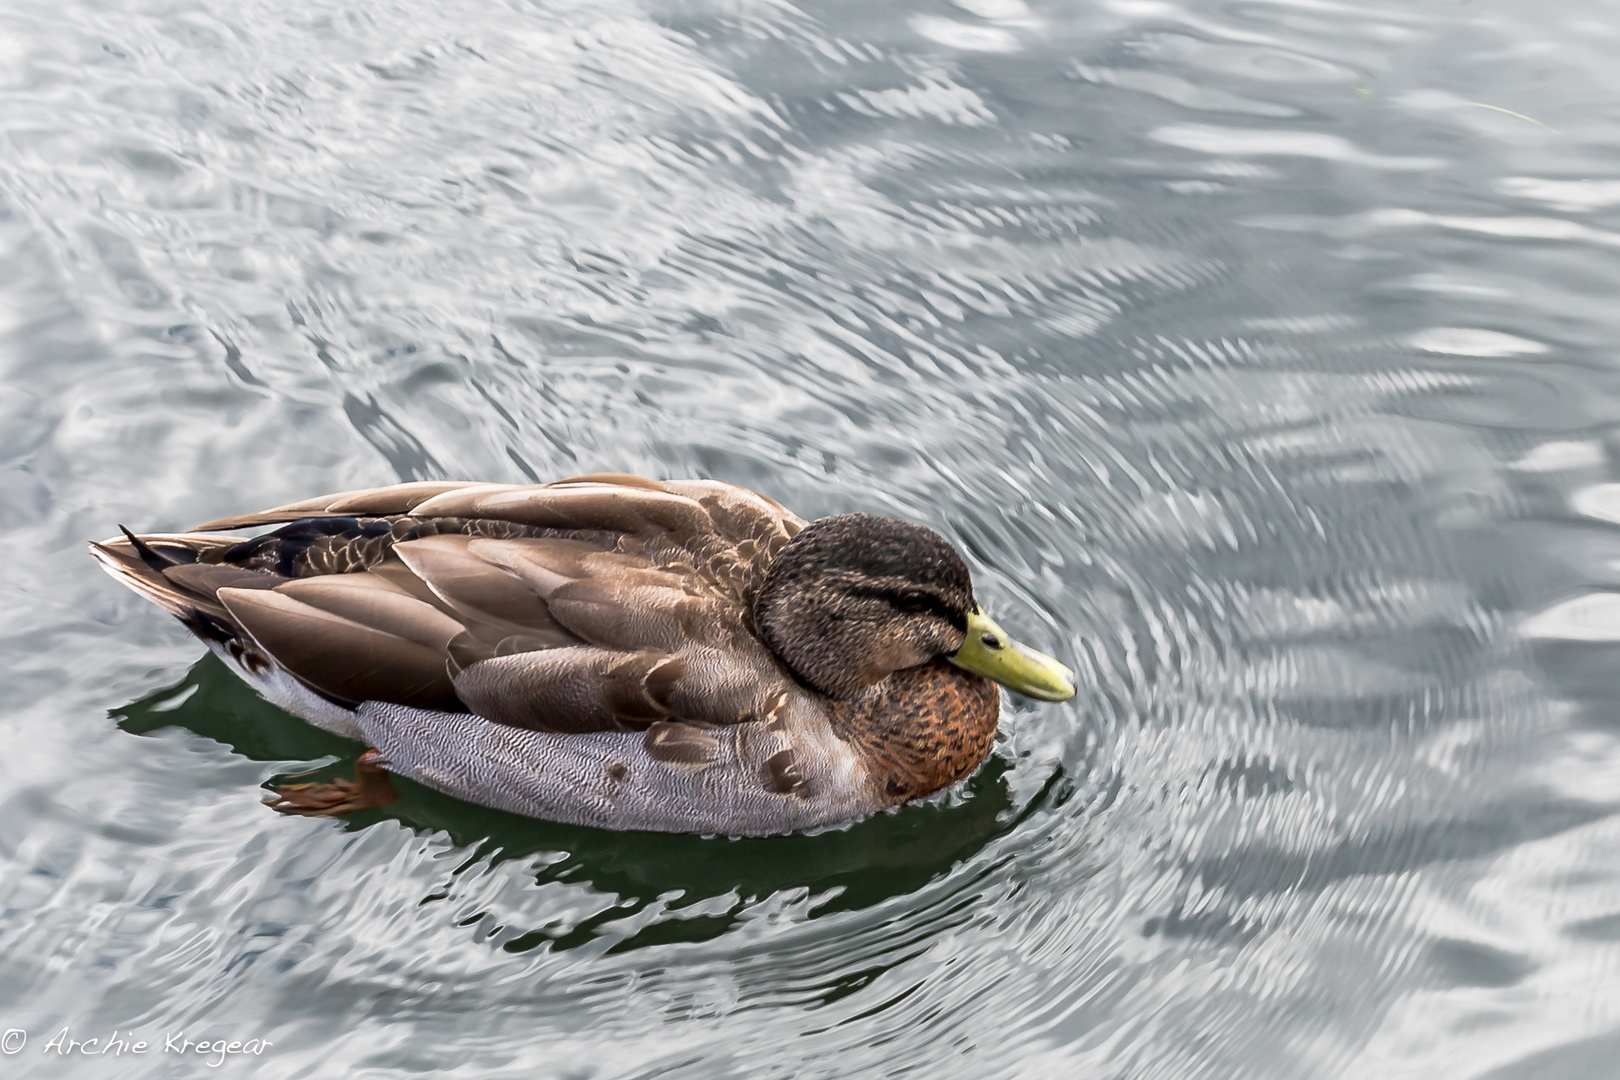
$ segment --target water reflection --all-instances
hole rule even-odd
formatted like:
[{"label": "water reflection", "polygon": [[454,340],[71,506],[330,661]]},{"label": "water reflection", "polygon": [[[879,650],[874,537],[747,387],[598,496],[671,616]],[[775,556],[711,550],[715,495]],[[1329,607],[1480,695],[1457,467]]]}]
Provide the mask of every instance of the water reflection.
[{"label": "water reflection", "polygon": [[[619,926],[645,912],[632,934],[615,936],[614,951],[670,942],[708,940],[737,925],[738,915],[774,894],[814,895],[809,910],[818,915],[863,909],[916,891],[1014,830],[1031,815],[1061,804],[1073,792],[1058,770],[1024,805],[1016,807],[1005,782],[1006,762],[994,757],[965,787],[925,803],[813,835],[747,839],[613,832],[534,820],[459,801],[403,778],[394,779],[402,798],[388,808],[345,816],[342,827],[353,832],[390,820],[423,833],[444,833],[466,856],[451,876],[508,862],[535,864],[537,883],[560,882],[588,886],[605,899],[601,911],[561,932],[500,926],[501,947],[518,953],[545,942],[564,950],[596,940],[604,924]],[[293,774],[314,779],[349,774],[363,746],[323,732],[263,701],[209,653],[179,681],[112,712],[120,728],[137,736],[177,726],[228,746],[236,753],[259,762],[324,761],[315,770],[289,769],[267,779],[266,788],[290,781]],[[422,904],[443,902],[455,891],[449,883],[423,897]],[[477,922],[482,912],[461,917]]]},{"label": "water reflection", "polygon": [[[481,1076],[1061,1076],[1210,1078],[1602,1076],[1620,1022],[1616,678],[1620,432],[1616,33],[1605,5],[963,1],[817,4],[612,0],[368,5],[63,1],[0,11],[0,675],[0,1026],[205,1024],[275,1039],[284,1074],[472,1071]],[[425,476],[539,481],[590,469],[714,477],[763,490],[806,516],[862,509],[925,521],[965,551],[984,602],[1035,647],[1076,661],[1082,694],[1071,706],[1007,708],[996,756],[966,794],[822,835],[751,842],[615,835],[513,819],[412,788],[393,811],[345,822],[285,820],[259,806],[255,783],[358,752],[266,707],[209,661],[180,630],[100,577],[81,547],[119,522],[156,530],[321,492]]]}]

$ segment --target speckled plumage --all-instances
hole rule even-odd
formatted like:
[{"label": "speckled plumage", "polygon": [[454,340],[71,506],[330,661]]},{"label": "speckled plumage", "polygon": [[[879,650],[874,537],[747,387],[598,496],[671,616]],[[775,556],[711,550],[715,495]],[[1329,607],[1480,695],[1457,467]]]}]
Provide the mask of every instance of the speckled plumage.
[{"label": "speckled plumage", "polygon": [[[917,526],[854,514],[807,524],[766,497],[714,481],[665,481],[604,473],[540,486],[431,483],[340,493],[201,526],[189,534],[121,538],[92,546],[112,575],[177,616],[268,699],[319,726],[375,745],[390,769],[461,798],[533,816],[618,829],[763,835],[833,823],[929,794],[970,774],[988,754],[996,727],[999,695],[991,682],[936,659],[959,648],[972,587],[960,558],[940,537]],[[272,530],[248,539],[212,535],[221,529]]]},{"label": "speckled plumage", "polygon": [[[989,754],[997,728],[1000,694],[994,683],[938,659],[925,665],[895,672],[859,702],[837,702],[831,710],[833,731],[853,748],[865,767],[872,784],[894,803],[917,799],[968,777]],[[926,723],[916,723],[919,716],[928,718]]]}]

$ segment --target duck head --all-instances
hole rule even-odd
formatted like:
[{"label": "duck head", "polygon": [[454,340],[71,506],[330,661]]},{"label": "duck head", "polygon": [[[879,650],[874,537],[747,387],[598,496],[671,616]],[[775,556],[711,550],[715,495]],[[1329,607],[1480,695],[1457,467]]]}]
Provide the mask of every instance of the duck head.
[{"label": "duck head", "polygon": [[853,698],[894,672],[943,658],[1021,694],[1047,701],[1066,701],[1076,695],[1071,671],[1053,658],[1016,643],[975,602],[968,567],[947,540],[923,526],[868,514],[849,514],[819,519],[803,529],[775,556],[753,606],[756,626],[765,643],[810,687],[835,698]]}]

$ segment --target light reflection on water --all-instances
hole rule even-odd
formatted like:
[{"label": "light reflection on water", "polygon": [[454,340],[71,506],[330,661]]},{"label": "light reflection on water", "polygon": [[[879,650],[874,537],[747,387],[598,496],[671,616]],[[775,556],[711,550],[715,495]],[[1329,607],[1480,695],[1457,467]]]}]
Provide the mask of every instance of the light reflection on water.
[{"label": "light reflection on water", "polygon": [[[1620,637],[1613,363],[1619,198],[1612,5],[1046,4],[1007,0],[795,7],[784,3],[88,4],[72,1],[0,13],[0,586],[6,599],[0,800],[0,1024],[32,1033],[17,1062],[40,1075],[105,1075],[107,1063],[38,1054],[50,1031],[179,1030],[276,1043],[252,1068],[271,1077],[466,1069],[480,1076],[734,1076],[1463,1077],[1606,1076],[1620,1030],[1614,644]],[[258,805],[265,781],[314,766],[338,771],[356,751],[259,703],[173,624],[96,574],[81,545],[121,522],[154,531],[343,487],[447,475],[518,481],[598,469],[725,479],[763,489],[808,516],[854,509],[900,514],[941,528],[968,554],[982,600],[1022,639],[1073,662],[1083,689],[1064,707],[1010,702],[995,759],[959,793],[817,836],[751,841],[615,835],[512,818],[409,787],[400,806],[342,823],[279,819]],[[132,1075],[185,1075],[186,1062],[161,1055],[120,1064]]]}]

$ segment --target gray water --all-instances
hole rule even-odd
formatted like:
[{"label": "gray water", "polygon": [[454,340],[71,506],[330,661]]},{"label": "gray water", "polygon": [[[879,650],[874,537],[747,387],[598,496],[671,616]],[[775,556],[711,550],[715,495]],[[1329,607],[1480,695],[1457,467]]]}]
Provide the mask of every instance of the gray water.
[{"label": "gray water", "polygon": [[[1610,0],[845,3],[425,0],[14,0],[0,18],[0,1027],[28,1033],[5,1076],[989,1077],[1571,1080],[1613,1076],[1620,1049],[1620,386],[1620,6]],[[1076,667],[1081,694],[1065,706],[1008,701],[996,755],[962,791],[837,831],[753,841],[609,834],[503,816],[408,785],[401,804],[343,822],[281,818],[261,806],[265,783],[311,768],[339,774],[362,748],[316,732],[247,693],[173,621],[100,575],[82,546],[123,524],[153,532],[328,491],[416,478],[548,479],[596,469],[718,478],[764,490],[806,516],[861,509],[923,520],[957,542],[998,620]],[[116,1060],[48,1049],[62,1032],[151,1043]],[[272,1045],[220,1057],[164,1051],[173,1034]]]}]

